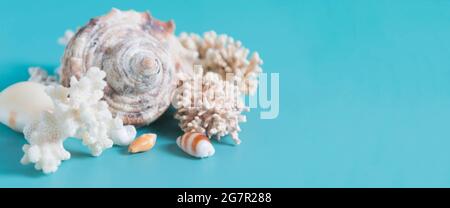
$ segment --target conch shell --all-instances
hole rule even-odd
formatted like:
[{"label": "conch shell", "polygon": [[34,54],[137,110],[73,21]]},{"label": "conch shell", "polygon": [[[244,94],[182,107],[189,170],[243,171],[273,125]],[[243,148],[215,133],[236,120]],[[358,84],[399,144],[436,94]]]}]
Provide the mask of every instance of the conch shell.
[{"label": "conch shell", "polygon": [[79,79],[91,67],[97,67],[106,72],[107,85],[104,90],[104,99],[108,104],[113,115],[122,118],[124,124],[143,125],[149,124],[156,119],[168,108],[177,83],[176,74],[181,65],[177,61],[176,49],[180,43],[173,34],[175,27],[174,21],[162,22],[154,18],[147,12],[141,13],[134,11],[121,11],[113,8],[109,13],[103,16],[91,19],[87,25],[78,30],[67,46],[62,61],[62,74],[61,81],[64,86],[68,86],[72,75]]}]

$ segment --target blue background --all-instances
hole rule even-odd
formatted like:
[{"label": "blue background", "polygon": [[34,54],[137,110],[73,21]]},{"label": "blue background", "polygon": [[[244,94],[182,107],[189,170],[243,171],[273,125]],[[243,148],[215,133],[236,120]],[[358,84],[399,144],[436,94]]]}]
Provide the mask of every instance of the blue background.
[{"label": "blue background", "polygon": [[51,70],[56,67],[63,52],[63,47],[56,44],[56,40],[66,29],[84,25],[92,17],[107,13],[113,6],[122,9],[150,10],[155,17],[165,20],[175,19],[178,32],[187,31],[200,33],[213,29],[220,33],[227,33],[243,42],[246,47],[259,52],[264,60],[264,72],[280,72],[280,115],[275,120],[259,120],[260,109],[254,109],[248,114],[248,122],[242,125],[242,145],[234,147],[229,138],[222,143],[214,142],[216,153],[214,157],[203,160],[192,159],[179,150],[174,139],[181,133],[170,113],[139,132],[154,132],[159,135],[156,148],[143,154],[128,155],[125,148],[118,147],[105,151],[101,157],[92,158],[78,140],[69,140],[64,144],[72,154],[72,159],[63,163],[56,174],[46,175],[34,170],[32,166],[22,166],[19,162],[22,155],[23,136],[0,125],[0,187],[450,187],[450,0],[376,0],[244,1],[106,1],[30,1],[16,0],[12,1],[0,1],[0,90],[17,81],[27,80],[27,66],[43,66]]}]

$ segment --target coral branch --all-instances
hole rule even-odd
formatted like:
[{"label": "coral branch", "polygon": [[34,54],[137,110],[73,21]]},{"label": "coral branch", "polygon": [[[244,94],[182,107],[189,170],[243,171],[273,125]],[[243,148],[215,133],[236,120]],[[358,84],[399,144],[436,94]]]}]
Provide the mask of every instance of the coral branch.
[{"label": "coral branch", "polygon": [[247,95],[255,93],[257,88],[259,75],[262,71],[261,67],[262,61],[257,52],[254,52],[248,60],[249,50],[242,46],[241,41],[236,41],[231,37],[224,34],[218,35],[213,31],[204,33],[203,37],[196,34],[181,33],[178,39],[186,51],[183,57],[195,57],[193,63],[202,67],[194,68],[193,72],[185,71],[179,75],[180,79],[179,87],[174,98],[173,104],[177,111],[174,117],[180,121],[179,125],[184,132],[197,132],[206,134],[210,137],[215,135],[217,139],[229,134],[237,145],[241,142],[238,135],[240,130],[239,123],[246,121],[246,117],[241,113],[250,109],[243,105],[241,94]]},{"label": "coral branch", "polygon": [[205,70],[204,73],[211,72],[215,72],[222,76],[222,79],[226,79],[226,75],[231,75],[239,84],[239,89],[245,94],[253,94],[257,88],[257,79],[262,70],[260,65],[264,62],[260,58],[258,53],[256,51],[252,54],[250,59],[248,59],[249,49],[243,47],[240,41],[236,41],[231,37],[224,34],[218,35],[213,31],[204,33],[203,38],[196,34],[180,33],[179,40],[184,47],[190,51],[193,55],[198,57],[196,64],[202,65]]},{"label": "coral branch", "polygon": [[62,160],[66,160],[70,158],[70,154],[63,148],[63,141],[69,137],[73,137],[80,138],[84,145],[88,146],[93,156],[99,156],[106,149],[112,147],[113,143],[121,145],[128,145],[136,135],[136,131],[133,126],[124,126],[120,119],[112,117],[111,113],[108,109],[108,104],[100,99],[103,97],[103,89],[106,85],[104,78],[106,73],[94,67],[89,69],[86,75],[79,80],[72,76],[69,89],[60,85],[47,87],[47,92],[54,104],[54,108],[53,112],[44,112],[39,119],[25,127],[24,132],[25,137],[30,145],[25,145],[23,149],[25,154],[22,160],[22,164],[35,163],[36,170],[42,169],[44,173],[50,173],[56,171]]},{"label": "coral branch", "polygon": [[75,34],[75,32],[69,29],[67,30],[66,30],[63,36],[59,38],[58,39],[58,43],[63,46],[66,46],[70,41]]},{"label": "coral branch", "polygon": [[29,67],[28,70],[28,72],[30,76],[28,80],[29,81],[40,83],[46,86],[51,85],[56,85],[58,84],[58,80],[57,76],[48,75],[47,71],[44,69],[40,67]]},{"label": "coral branch", "polygon": [[199,66],[194,67],[194,77],[188,80],[183,80],[183,84],[177,89],[175,96],[174,105],[177,109],[175,116],[176,119],[180,120],[179,127],[186,132],[197,132],[206,134],[210,137],[215,136],[219,141],[222,136],[230,134],[237,145],[241,142],[238,136],[239,129],[239,122],[245,122],[246,118],[241,113],[249,110],[243,104],[238,87],[233,80],[222,80],[219,74],[212,72],[207,72],[203,77],[203,69]]}]

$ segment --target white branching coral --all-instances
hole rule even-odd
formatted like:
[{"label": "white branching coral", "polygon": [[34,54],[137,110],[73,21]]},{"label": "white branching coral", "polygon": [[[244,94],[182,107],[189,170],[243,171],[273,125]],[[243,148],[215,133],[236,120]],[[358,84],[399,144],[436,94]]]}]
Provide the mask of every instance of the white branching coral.
[{"label": "white branching coral", "polygon": [[112,147],[113,143],[120,145],[128,145],[134,138],[136,134],[136,129],[132,126],[123,126],[121,118],[114,118],[109,110],[106,102],[100,100],[103,96],[103,88],[107,85],[104,80],[106,73],[95,67],[89,69],[86,75],[79,80],[72,76],[70,82],[70,88],[66,88],[60,85],[47,87],[47,92],[54,104],[54,111],[41,113],[41,118],[24,127],[24,133],[25,137],[29,143],[23,146],[24,155],[21,161],[23,164],[34,163],[37,170],[42,169],[44,173],[50,173],[56,171],[62,160],[66,160],[70,158],[70,153],[65,150],[63,146],[63,141],[70,137],[80,138],[84,145],[88,146],[93,156],[99,156],[103,150]]},{"label": "white branching coral", "polygon": [[[29,67],[28,69],[29,77],[28,81],[31,81],[39,83],[47,86],[48,85],[55,85],[59,84],[58,80],[58,76],[59,78],[61,74],[61,66],[58,66],[54,71],[56,75],[48,75],[47,71],[44,69],[40,67]],[[61,46],[66,46],[75,34],[75,32],[69,29],[65,31],[64,35],[57,40],[58,44],[63,45]]]},{"label": "white branching coral", "polygon": [[66,46],[75,34],[75,32],[69,29],[67,30],[66,30],[63,36],[59,38],[58,39],[58,43],[63,46]]},{"label": "white branching coral", "polygon": [[206,134],[209,137],[215,136],[219,141],[222,136],[230,134],[235,143],[238,144],[242,141],[239,139],[238,132],[240,131],[239,122],[246,122],[246,117],[240,113],[249,109],[244,106],[241,96],[240,98],[241,93],[233,79],[227,80],[223,80],[220,75],[214,72],[207,72],[204,74],[202,67],[198,65],[194,67],[194,76],[186,80],[182,80],[183,84],[178,88],[175,94],[173,104],[177,111],[175,115],[176,119],[180,120],[179,126],[185,132],[197,132]]},{"label": "white branching coral", "polygon": [[223,80],[227,74],[231,74],[235,78],[239,85],[239,89],[245,94],[252,94],[256,91],[257,85],[257,78],[262,71],[261,67],[262,61],[257,52],[254,52],[248,60],[249,49],[243,47],[240,41],[236,41],[231,37],[224,34],[218,35],[213,31],[204,33],[203,37],[195,34],[180,33],[179,40],[183,46],[194,54],[198,58],[195,64],[202,65],[206,72],[215,72],[222,76]]},{"label": "white branching coral", "polygon": [[58,80],[57,76],[53,75],[48,75],[47,71],[44,69],[40,67],[29,67],[28,69],[29,77],[28,81],[36,82],[42,84],[46,86],[49,85],[56,85],[58,84]]}]

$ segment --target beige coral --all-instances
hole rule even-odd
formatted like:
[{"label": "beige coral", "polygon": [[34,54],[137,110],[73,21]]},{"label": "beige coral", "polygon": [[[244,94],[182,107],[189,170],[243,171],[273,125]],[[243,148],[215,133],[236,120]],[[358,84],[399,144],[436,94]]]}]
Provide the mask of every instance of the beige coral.
[{"label": "beige coral", "polygon": [[231,80],[223,80],[220,75],[214,72],[207,72],[204,74],[202,67],[197,65],[194,69],[194,76],[189,79],[182,80],[183,84],[178,88],[175,95],[173,104],[177,111],[174,117],[180,121],[179,126],[185,132],[197,132],[206,134],[209,137],[215,136],[219,139],[224,136],[230,134],[235,143],[239,145],[240,141],[238,134],[240,130],[239,123],[246,121],[246,117],[240,114],[244,111],[248,111],[248,108],[244,106],[238,86]]},{"label": "beige coral", "polygon": [[262,70],[261,66],[263,62],[260,58],[258,53],[254,52],[248,60],[249,49],[245,48],[240,41],[236,41],[231,37],[225,34],[218,35],[213,30],[208,32],[204,33],[203,37],[193,33],[180,33],[179,40],[184,47],[190,51],[193,55],[198,57],[195,64],[202,65],[206,72],[215,72],[221,75],[224,80],[229,73],[238,82],[240,91],[246,94],[253,94],[257,88],[257,79]]},{"label": "beige coral", "polygon": [[240,42],[225,34],[217,35],[214,31],[210,31],[201,36],[193,33],[189,34],[185,33],[180,34],[178,39],[185,50],[183,54],[193,60],[194,70],[185,70],[180,77],[179,88],[176,93],[174,99],[173,104],[177,110],[175,117],[180,121],[179,125],[184,132],[197,132],[206,134],[208,137],[215,136],[219,139],[229,134],[237,145],[241,142],[238,133],[241,130],[238,123],[246,121],[246,117],[242,113],[250,109],[243,104],[242,95],[247,95],[255,93],[258,85],[258,78],[262,70],[261,66],[263,62],[260,58],[258,53],[254,52],[248,59],[249,49],[245,48]]}]

